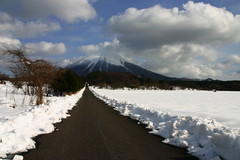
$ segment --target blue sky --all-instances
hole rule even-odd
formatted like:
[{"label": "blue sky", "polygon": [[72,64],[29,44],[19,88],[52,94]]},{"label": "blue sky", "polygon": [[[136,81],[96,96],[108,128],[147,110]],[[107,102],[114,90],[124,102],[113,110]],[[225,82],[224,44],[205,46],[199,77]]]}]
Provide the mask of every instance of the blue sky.
[{"label": "blue sky", "polygon": [[[14,47],[24,44],[32,50],[28,54],[34,57],[47,59],[55,63],[63,65],[71,64],[79,59],[79,57],[103,54],[109,55],[114,54],[120,55],[129,61],[153,71],[167,76],[197,78],[208,78],[228,80],[240,79],[240,2],[237,0],[196,0],[192,1],[180,0],[73,0],[63,1],[57,0],[1,0],[0,5],[0,46],[4,44]],[[0,69],[3,70],[5,63],[2,57],[0,61]]]}]

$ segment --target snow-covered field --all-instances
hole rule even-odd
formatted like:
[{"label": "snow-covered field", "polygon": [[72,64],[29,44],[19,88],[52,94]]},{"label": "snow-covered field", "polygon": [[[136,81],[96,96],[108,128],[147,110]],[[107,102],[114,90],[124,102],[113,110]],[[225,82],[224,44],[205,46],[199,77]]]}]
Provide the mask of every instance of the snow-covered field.
[{"label": "snow-covered field", "polygon": [[[70,96],[60,97],[45,97],[45,104],[40,106],[30,105],[31,97],[25,96],[21,90],[17,90],[9,83],[5,84],[7,85],[0,84],[0,159],[5,158],[10,154],[16,154],[20,152],[24,152],[30,149],[35,148],[35,143],[32,138],[38,135],[42,134],[46,134],[54,131],[55,129],[53,125],[55,123],[60,122],[62,118],[68,117],[68,110],[72,109],[73,107],[82,95],[84,88],[78,93],[74,95]],[[13,160],[19,160],[23,159],[23,157],[16,155]]]},{"label": "snow-covered field", "polygon": [[152,130],[151,133],[161,136],[165,138],[164,142],[181,147],[186,147],[189,153],[196,156],[202,160],[218,160],[222,159],[231,160],[240,160],[240,92],[223,92],[201,91],[185,91],[181,90],[175,91],[151,90],[113,90],[92,88],[94,91],[97,97],[105,101],[108,105],[113,107],[123,115],[136,119],[147,125],[148,128]]}]

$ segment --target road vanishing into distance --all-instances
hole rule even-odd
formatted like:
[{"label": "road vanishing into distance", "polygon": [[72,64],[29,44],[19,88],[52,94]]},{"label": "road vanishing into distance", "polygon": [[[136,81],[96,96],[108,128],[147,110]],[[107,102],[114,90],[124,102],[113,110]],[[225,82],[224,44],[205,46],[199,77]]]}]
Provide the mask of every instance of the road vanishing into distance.
[{"label": "road vanishing into distance", "polygon": [[117,112],[112,109],[96,98],[87,87],[82,97],[74,108],[70,111],[71,117],[70,117],[55,125],[58,130],[50,134],[38,136],[36,139],[37,141],[37,149],[31,150],[27,153],[23,153],[24,160],[199,160],[192,156],[188,155],[185,149],[175,147],[162,143],[163,138],[148,133],[148,130],[143,126],[137,124],[137,121],[132,120],[127,117],[122,116]]}]

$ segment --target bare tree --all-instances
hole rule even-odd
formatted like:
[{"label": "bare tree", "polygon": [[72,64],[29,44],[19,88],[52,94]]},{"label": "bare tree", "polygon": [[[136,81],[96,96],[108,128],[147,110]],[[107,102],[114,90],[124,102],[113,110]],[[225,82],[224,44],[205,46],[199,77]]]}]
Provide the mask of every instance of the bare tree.
[{"label": "bare tree", "polygon": [[4,81],[8,80],[10,78],[5,74],[0,72],[0,84],[5,83]]},{"label": "bare tree", "polygon": [[20,46],[22,47],[15,49],[11,49],[7,48],[2,52],[6,55],[12,56],[10,61],[11,65],[9,67],[10,71],[14,74],[14,79],[13,84],[19,88],[21,88],[25,85],[27,86],[27,90],[26,93],[32,95],[36,95],[37,99],[35,104],[39,105],[43,103],[44,87],[53,81],[57,73],[57,69],[50,63],[44,60],[32,60],[28,58],[25,54],[27,49],[25,46]]}]

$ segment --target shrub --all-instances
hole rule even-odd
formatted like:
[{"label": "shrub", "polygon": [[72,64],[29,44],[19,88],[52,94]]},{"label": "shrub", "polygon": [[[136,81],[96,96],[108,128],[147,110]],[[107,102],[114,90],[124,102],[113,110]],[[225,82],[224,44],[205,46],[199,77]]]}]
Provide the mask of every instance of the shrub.
[{"label": "shrub", "polygon": [[51,88],[53,88],[55,96],[56,95],[61,95],[61,96],[65,93],[67,94],[78,91],[80,89],[84,87],[84,82],[83,78],[80,77],[76,74],[70,70],[60,70],[55,79],[51,85]]}]

